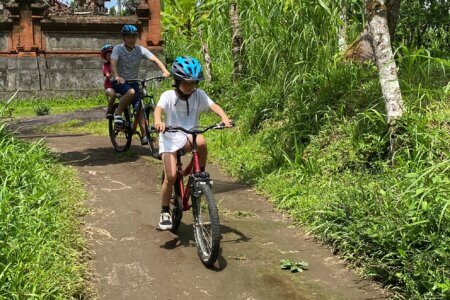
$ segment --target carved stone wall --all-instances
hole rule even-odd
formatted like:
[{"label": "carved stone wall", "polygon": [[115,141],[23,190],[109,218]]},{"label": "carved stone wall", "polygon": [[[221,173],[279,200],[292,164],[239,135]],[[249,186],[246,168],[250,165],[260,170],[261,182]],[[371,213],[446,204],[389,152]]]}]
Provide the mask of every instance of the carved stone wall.
[{"label": "carved stone wall", "polygon": [[[0,83],[8,93],[15,91],[20,88],[24,95],[31,94],[61,93],[96,93],[103,89],[103,76],[101,70],[102,59],[98,53],[104,43],[116,44],[121,43],[120,29],[125,24],[135,24],[139,29],[140,33],[138,43],[156,54],[163,62],[160,20],[159,15],[159,0],[146,0],[139,8],[136,15],[124,17],[97,15],[85,15],[49,14],[48,8],[30,1],[24,0],[19,3],[4,5],[10,16],[0,16]],[[142,69],[144,73],[159,73],[158,68],[154,64],[146,62]],[[0,86],[0,97],[3,96]]]}]

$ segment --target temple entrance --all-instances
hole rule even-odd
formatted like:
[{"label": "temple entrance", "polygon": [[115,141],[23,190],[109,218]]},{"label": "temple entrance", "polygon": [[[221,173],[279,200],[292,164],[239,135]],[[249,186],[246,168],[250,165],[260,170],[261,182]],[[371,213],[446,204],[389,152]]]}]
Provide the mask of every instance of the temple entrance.
[{"label": "temple entrance", "polygon": [[[0,95],[21,89],[21,96],[39,94],[42,90],[52,94],[96,93],[102,89],[103,76],[101,70],[102,60],[99,55],[100,48],[106,43],[115,44],[121,43],[120,29],[125,24],[135,24],[139,30],[139,44],[149,49],[163,60],[160,18],[160,0],[147,0],[137,1],[134,14],[127,16],[109,16],[105,4],[108,0],[79,0],[72,8],[57,0],[51,0],[46,3],[27,0],[6,2],[0,6]],[[158,72],[152,64],[148,64],[141,69],[146,72]]]}]

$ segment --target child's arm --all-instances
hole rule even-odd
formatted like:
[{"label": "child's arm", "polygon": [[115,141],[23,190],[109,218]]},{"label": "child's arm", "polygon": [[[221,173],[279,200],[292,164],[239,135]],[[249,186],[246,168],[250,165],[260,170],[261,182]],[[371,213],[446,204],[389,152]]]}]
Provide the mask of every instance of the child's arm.
[{"label": "child's arm", "polygon": [[223,122],[226,127],[232,127],[231,121],[227,115],[221,107],[215,103],[213,103],[210,107],[211,110],[220,117],[222,122]]},{"label": "child's arm", "polygon": [[111,65],[112,73],[114,77],[114,79],[118,81],[121,84],[125,83],[125,80],[118,74],[117,67],[117,59],[111,59]]},{"label": "child's arm", "polygon": [[170,77],[170,72],[168,72],[168,71],[164,65],[156,56],[157,55],[152,55],[150,59],[153,62],[159,67],[162,72],[164,77]]},{"label": "child's arm", "polygon": [[165,124],[166,123],[162,122],[161,115],[162,117],[163,108],[160,106],[156,106],[154,113],[154,117],[155,123],[154,125],[157,131],[162,132],[166,131],[165,130]]}]

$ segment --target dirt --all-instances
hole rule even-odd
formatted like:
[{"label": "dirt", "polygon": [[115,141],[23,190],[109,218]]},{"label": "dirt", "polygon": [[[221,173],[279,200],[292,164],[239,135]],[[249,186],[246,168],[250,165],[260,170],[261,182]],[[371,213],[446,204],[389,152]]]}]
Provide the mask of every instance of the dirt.
[{"label": "dirt", "polygon": [[[59,135],[45,137],[45,141],[52,150],[59,154],[65,163],[78,169],[80,177],[91,196],[86,204],[91,211],[84,221],[89,247],[92,254],[93,289],[99,299],[323,299],[389,299],[388,293],[369,281],[364,280],[349,269],[341,259],[293,224],[286,216],[274,210],[268,200],[257,195],[249,186],[236,182],[213,165],[206,167],[214,181],[214,192],[221,214],[221,251],[216,268],[208,269],[203,266],[197,256],[192,227],[192,216],[189,212],[185,213],[178,234],[156,231],[160,208],[160,175],[162,171],[161,163],[148,155],[148,150],[134,141],[129,151],[124,154],[115,154],[108,137]],[[280,269],[280,259],[308,262],[309,269],[299,274]],[[20,127],[24,137],[35,137],[30,127],[40,125],[40,120],[50,121],[44,118],[21,120]],[[88,118],[98,120],[104,116],[104,111],[98,109]],[[81,117],[67,114],[59,117],[60,122]],[[54,116],[52,122],[59,118]]]}]

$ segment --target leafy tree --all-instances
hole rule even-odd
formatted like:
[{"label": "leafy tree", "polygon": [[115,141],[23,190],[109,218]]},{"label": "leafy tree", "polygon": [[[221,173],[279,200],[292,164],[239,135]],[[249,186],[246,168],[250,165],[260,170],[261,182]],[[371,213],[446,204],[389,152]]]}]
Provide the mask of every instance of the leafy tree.
[{"label": "leafy tree", "polygon": [[116,8],[114,6],[110,8],[108,13],[110,14],[108,15],[114,16],[118,15],[117,14]]}]

